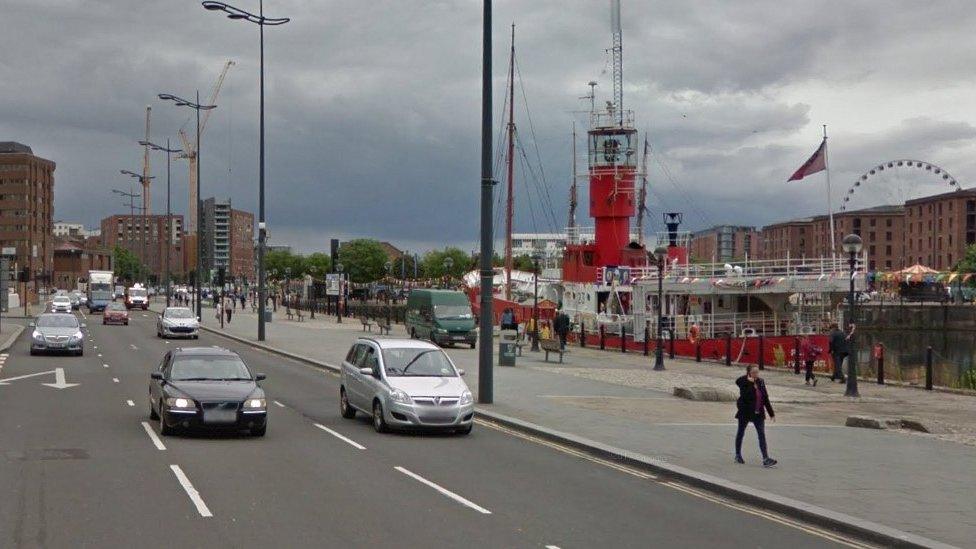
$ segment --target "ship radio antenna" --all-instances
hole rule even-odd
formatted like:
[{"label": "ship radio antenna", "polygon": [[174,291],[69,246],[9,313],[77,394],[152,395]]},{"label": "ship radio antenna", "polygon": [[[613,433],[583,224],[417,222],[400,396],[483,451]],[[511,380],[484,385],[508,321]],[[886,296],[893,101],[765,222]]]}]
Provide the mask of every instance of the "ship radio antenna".
[{"label": "ship radio antenna", "polygon": [[620,125],[622,128],[624,117],[623,110],[622,39],[622,35],[620,17],[620,0],[611,0],[610,4],[611,14],[612,47],[614,107],[619,118],[618,119]]}]

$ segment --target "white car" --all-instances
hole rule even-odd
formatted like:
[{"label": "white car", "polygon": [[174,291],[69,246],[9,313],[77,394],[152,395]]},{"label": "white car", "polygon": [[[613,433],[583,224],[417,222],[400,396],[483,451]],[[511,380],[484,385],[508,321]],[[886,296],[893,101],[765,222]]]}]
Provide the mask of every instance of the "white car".
[{"label": "white car", "polygon": [[473,424],[474,406],[472,394],[463,380],[464,371],[457,368],[445,352],[433,343],[410,339],[382,339],[360,338],[353,344],[342,364],[340,394],[340,412],[345,419],[355,418],[357,410],[372,416],[374,429],[382,433],[392,428],[418,428],[448,430],[465,435],[471,432]]},{"label": "white car", "polygon": [[70,298],[66,295],[56,295],[52,300],[51,311],[57,313],[59,312],[64,313],[72,313],[72,306]]},{"label": "white car", "polygon": [[192,310],[184,307],[167,307],[157,319],[157,337],[163,338],[174,337],[183,337],[197,339],[199,338],[199,322]]}]

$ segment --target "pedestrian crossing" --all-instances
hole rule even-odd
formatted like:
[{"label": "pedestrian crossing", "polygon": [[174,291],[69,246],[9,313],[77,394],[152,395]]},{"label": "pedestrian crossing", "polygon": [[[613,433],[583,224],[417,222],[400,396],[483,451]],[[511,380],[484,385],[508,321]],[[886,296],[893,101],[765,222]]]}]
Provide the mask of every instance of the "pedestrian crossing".
[{"label": "pedestrian crossing", "polygon": [[0,353],[0,373],[2,373],[2,370],[9,355],[8,353]]}]

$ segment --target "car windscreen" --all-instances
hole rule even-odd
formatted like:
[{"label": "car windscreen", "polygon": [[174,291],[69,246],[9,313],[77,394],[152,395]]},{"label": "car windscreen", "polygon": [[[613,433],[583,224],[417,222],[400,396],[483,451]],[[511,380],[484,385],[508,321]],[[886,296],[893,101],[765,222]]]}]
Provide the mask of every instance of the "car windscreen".
[{"label": "car windscreen", "polygon": [[434,314],[437,319],[469,319],[473,318],[470,306],[462,305],[434,305]]},{"label": "car windscreen", "polygon": [[175,357],[169,372],[169,379],[174,381],[187,380],[251,380],[252,376],[246,366],[241,359],[235,356],[217,355],[213,356],[203,355],[187,355]]},{"label": "car windscreen", "polygon": [[106,310],[113,311],[124,311],[126,310],[124,306],[118,303],[111,303],[107,305]]},{"label": "car windscreen", "polygon": [[166,318],[182,319],[189,318],[193,318],[195,317],[192,311],[188,309],[167,309],[164,314],[165,319]]},{"label": "car windscreen", "polygon": [[46,315],[38,317],[36,324],[37,327],[48,327],[65,328],[80,327],[76,317],[72,315]]},{"label": "car windscreen", "polygon": [[129,289],[128,293],[130,297],[146,297],[148,292],[144,289]]},{"label": "car windscreen", "polygon": [[388,377],[456,377],[457,373],[446,355],[440,349],[420,348],[387,348],[382,350],[385,371]]},{"label": "car windscreen", "polygon": [[52,301],[54,302],[61,303],[70,302],[70,298],[66,296],[55,296]]}]

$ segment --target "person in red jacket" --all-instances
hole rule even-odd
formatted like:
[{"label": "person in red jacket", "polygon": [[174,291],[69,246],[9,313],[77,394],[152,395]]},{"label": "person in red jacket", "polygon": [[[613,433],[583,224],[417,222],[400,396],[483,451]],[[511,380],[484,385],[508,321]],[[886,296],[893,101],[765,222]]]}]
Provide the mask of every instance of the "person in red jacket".
[{"label": "person in red jacket", "polygon": [[735,440],[735,461],[740,464],[745,463],[741,453],[742,443],[746,428],[750,422],[754,423],[757,432],[760,450],[763,457],[763,466],[768,468],[777,464],[777,460],[771,458],[768,453],[764,427],[766,412],[768,412],[770,419],[775,422],[775,416],[764,381],[759,375],[758,366],[752,365],[747,369],[747,374],[737,379],[736,384],[740,390],[740,396],[737,401],[737,412],[735,416],[738,421],[738,427]]},{"label": "person in red jacket", "polygon": [[813,374],[813,367],[816,360],[823,352],[821,348],[815,345],[809,335],[804,335],[801,340],[799,349],[800,355],[800,360],[805,364],[805,385],[811,385],[816,386],[817,382],[817,378]]}]

